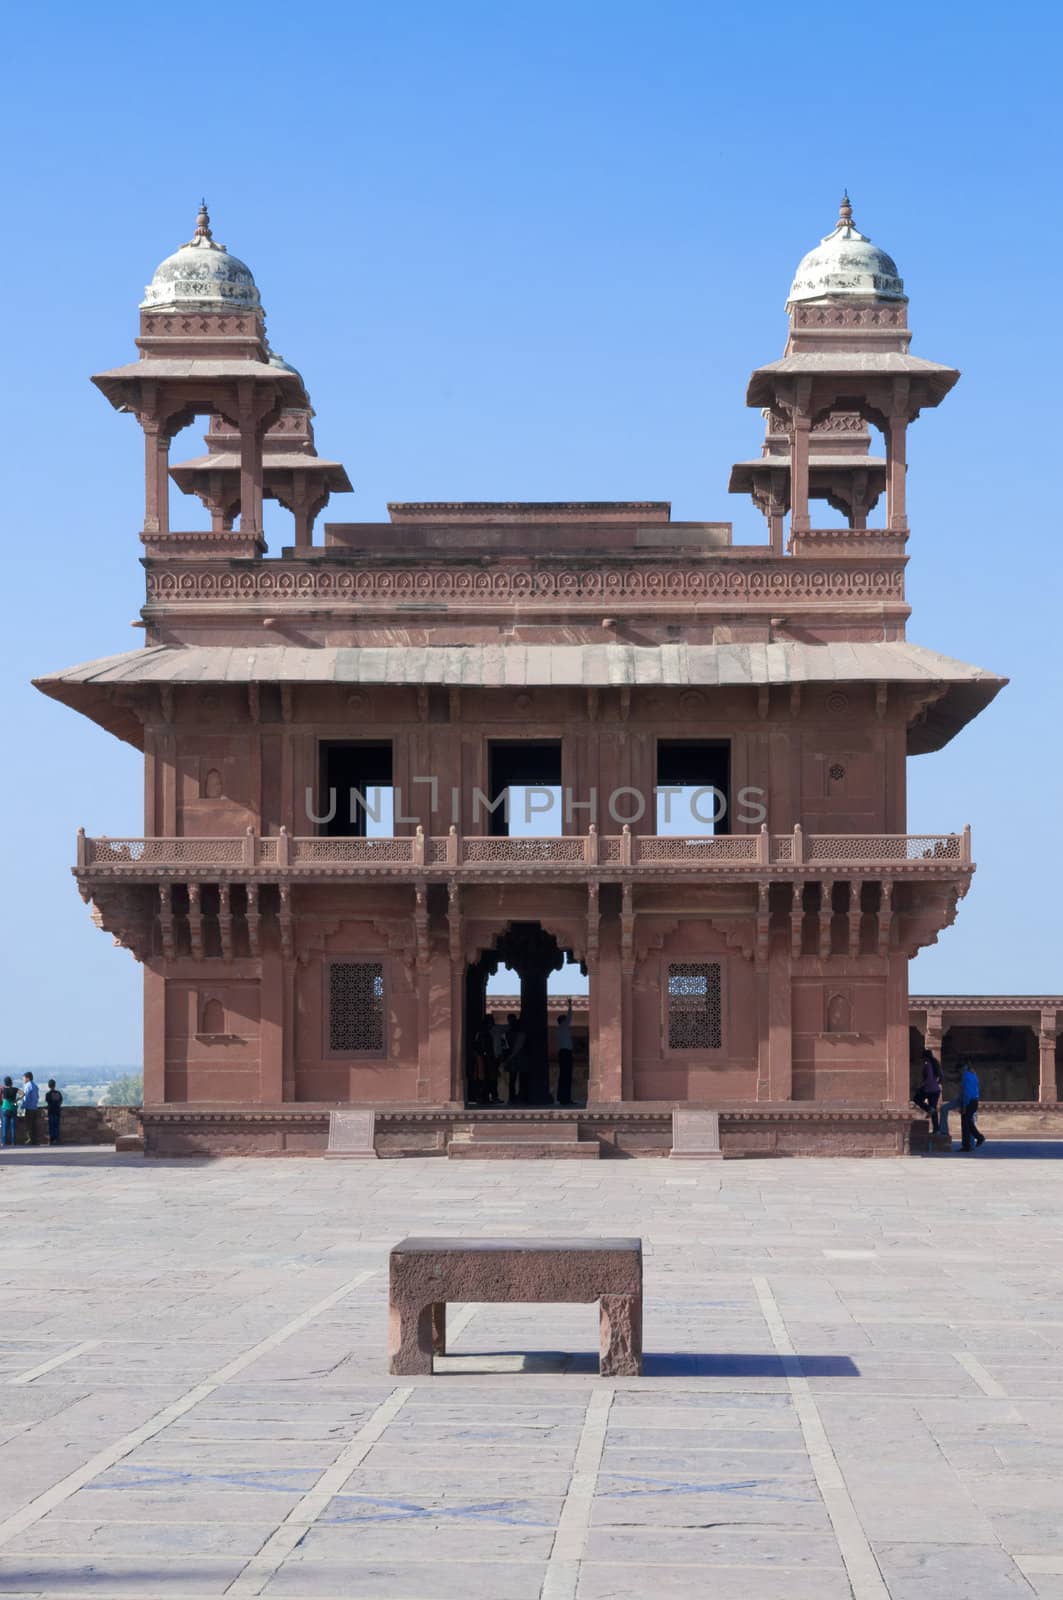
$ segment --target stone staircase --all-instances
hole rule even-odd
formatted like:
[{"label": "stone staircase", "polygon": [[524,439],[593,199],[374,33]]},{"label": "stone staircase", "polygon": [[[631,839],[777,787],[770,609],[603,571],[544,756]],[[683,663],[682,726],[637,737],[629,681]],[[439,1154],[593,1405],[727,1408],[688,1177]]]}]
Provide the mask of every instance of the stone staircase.
[{"label": "stone staircase", "polygon": [[601,1147],[596,1139],[580,1140],[578,1121],[548,1121],[493,1122],[486,1119],[455,1128],[447,1147],[448,1159],[523,1159],[597,1160]]}]

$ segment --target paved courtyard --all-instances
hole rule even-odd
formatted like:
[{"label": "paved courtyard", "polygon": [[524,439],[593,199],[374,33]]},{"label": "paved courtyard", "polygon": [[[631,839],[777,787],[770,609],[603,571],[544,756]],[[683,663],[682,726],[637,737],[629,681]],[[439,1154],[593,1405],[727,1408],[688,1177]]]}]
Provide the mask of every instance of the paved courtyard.
[{"label": "paved courtyard", "polygon": [[[0,1593],[28,1596],[308,1596],[346,1600],[654,1600],[710,1595],[716,1600],[1063,1598],[1063,1166],[1049,1146],[1025,1160],[1003,1159],[986,1155],[887,1162],[579,1163],[330,1162],[312,1159],[161,1163],[91,1151],[5,1153],[0,1172],[6,1226],[0,1271]],[[434,1379],[390,1379],[385,1356],[386,1250],[405,1233],[641,1233],[646,1249],[646,1376],[602,1381],[594,1373],[598,1315],[592,1306],[459,1307],[451,1311],[452,1354]]]}]

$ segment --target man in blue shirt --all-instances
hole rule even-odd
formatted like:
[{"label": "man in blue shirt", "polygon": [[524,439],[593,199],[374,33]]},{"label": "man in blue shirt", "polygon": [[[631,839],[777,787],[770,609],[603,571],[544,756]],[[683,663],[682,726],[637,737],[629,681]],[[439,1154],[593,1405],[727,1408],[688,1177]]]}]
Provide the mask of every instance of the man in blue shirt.
[{"label": "man in blue shirt", "polygon": [[962,1151],[971,1152],[973,1139],[975,1148],[980,1148],[985,1142],[985,1137],[977,1128],[975,1119],[979,1108],[980,1088],[978,1077],[970,1065],[964,1061],[962,1065],[962,1073],[960,1090],[962,1139]]},{"label": "man in blue shirt", "polygon": [[26,1125],[26,1143],[36,1145],[39,1141],[38,1121],[39,1117],[39,1089],[33,1078],[32,1072],[25,1072],[24,1076],[23,1091],[23,1102]]}]

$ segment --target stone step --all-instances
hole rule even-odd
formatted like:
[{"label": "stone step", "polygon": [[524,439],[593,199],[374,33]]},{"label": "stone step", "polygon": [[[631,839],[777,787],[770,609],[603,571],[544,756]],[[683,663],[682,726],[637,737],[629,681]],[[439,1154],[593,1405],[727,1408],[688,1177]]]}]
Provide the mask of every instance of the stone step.
[{"label": "stone step", "polygon": [[547,1120],[522,1122],[485,1121],[472,1122],[466,1129],[454,1134],[464,1142],[481,1143],[512,1142],[526,1140],[533,1142],[579,1142],[579,1126],[576,1120],[552,1122]]},{"label": "stone step", "polygon": [[472,1142],[449,1142],[447,1153],[450,1159],[528,1159],[597,1160],[600,1154],[600,1144],[596,1141],[577,1142],[570,1140],[495,1139]]}]

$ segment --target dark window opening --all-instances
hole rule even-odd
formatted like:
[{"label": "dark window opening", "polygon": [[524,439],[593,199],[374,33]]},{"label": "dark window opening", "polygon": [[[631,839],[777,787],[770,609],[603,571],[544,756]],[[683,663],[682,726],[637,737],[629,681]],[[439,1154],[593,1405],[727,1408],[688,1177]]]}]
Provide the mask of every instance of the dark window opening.
[{"label": "dark window opening", "polygon": [[[561,802],[562,752],[560,741],[521,741],[489,743],[488,798],[491,808],[487,817],[486,831],[493,836],[524,835],[555,836],[562,832]],[[481,807],[479,822],[488,808]]]},{"label": "dark window opening", "polygon": [[656,830],[658,834],[685,835],[728,834],[733,831],[731,799],[730,746],[729,741],[660,740],[657,746]]},{"label": "dark window opening", "polygon": [[393,793],[393,757],[391,743],[328,742],[321,745],[318,802],[312,819],[318,833],[327,836],[391,836],[394,832]]}]

